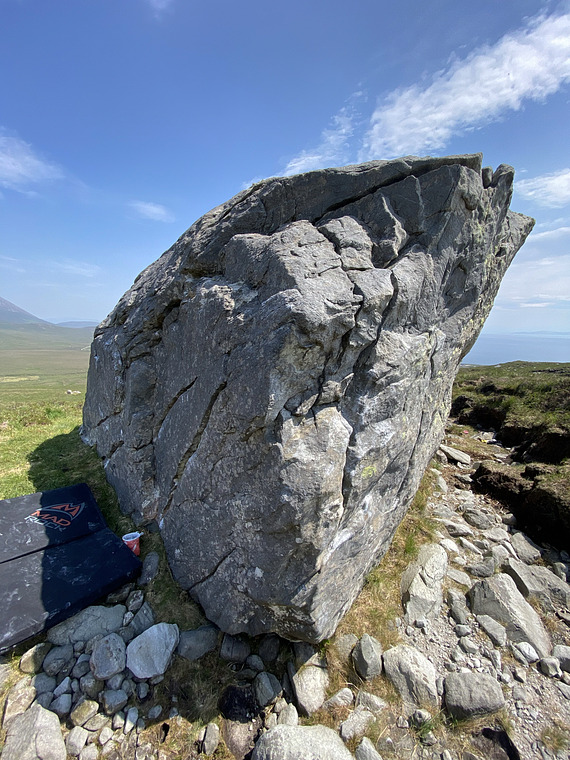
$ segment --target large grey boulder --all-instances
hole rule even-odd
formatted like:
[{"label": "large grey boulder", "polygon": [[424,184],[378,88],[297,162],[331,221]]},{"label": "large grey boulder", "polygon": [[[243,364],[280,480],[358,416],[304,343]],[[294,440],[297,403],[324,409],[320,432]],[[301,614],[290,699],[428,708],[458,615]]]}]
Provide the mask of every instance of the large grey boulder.
[{"label": "large grey boulder", "polygon": [[512,643],[527,642],[531,644],[541,657],[545,657],[550,654],[552,647],[550,638],[539,616],[518,590],[512,578],[508,575],[502,573],[475,583],[468,593],[472,610],[475,615],[487,615],[505,626],[507,637]]},{"label": "large grey boulder", "polygon": [[458,363],[473,344],[490,309],[505,270],[532,227],[532,220],[509,211],[514,171],[505,165],[482,175],[480,154],[439,158],[409,157],[262,181],[202,217],[160,259],[143,272],[94,335],[82,435],[104,457],[106,473],[126,513],[158,521],[174,576],[201,604],[208,618],[229,634],[275,632],[289,638],[317,642],[331,635],[359,592],[367,572],[385,552],[430,459],[441,440]]},{"label": "large grey boulder", "polygon": [[281,724],[271,729],[258,740],[253,751],[252,760],[298,760],[302,758],[306,760],[353,760],[353,756],[336,732],[331,729],[321,725],[307,726],[291,726]]},{"label": "large grey boulder", "polygon": [[36,704],[26,711],[12,720],[8,726],[6,738],[2,753],[2,760],[66,760],[67,755],[59,721],[57,715]]}]

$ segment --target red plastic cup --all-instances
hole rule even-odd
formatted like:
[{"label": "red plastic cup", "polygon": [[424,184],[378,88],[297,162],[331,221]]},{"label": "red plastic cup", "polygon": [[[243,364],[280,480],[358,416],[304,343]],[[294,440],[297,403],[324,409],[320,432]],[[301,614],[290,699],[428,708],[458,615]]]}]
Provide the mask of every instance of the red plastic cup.
[{"label": "red plastic cup", "polygon": [[136,556],[140,556],[140,536],[143,534],[136,532],[132,532],[134,533],[129,533],[122,536],[123,541],[133,552]]}]

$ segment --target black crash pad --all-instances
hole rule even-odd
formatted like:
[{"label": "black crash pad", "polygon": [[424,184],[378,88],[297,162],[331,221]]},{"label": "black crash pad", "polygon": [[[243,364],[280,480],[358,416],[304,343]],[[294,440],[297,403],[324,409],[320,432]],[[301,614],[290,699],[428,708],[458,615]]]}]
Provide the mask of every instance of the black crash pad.
[{"label": "black crash pad", "polygon": [[0,501],[0,652],[65,619],[138,575],[141,562],[107,526],[90,490],[85,483],[74,486]]}]

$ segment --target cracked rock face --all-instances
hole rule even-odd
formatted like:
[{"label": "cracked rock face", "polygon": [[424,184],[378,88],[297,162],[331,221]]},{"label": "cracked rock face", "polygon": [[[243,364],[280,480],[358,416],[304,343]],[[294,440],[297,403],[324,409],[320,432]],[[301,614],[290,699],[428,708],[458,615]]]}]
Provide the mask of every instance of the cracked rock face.
[{"label": "cracked rock face", "polygon": [[383,555],[442,436],[456,368],[479,334],[508,265],[532,228],[532,220],[508,211],[514,170],[506,166],[482,171],[480,154],[431,159],[406,158],[265,180],[202,217],[157,261],[144,271],[97,331],[93,342],[82,436],[99,451],[124,512],[158,520],[174,576],[201,603],[208,617],[229,634],[275,632],[285,637],[317,642],[331,635],[360,590],[365,574]]}]

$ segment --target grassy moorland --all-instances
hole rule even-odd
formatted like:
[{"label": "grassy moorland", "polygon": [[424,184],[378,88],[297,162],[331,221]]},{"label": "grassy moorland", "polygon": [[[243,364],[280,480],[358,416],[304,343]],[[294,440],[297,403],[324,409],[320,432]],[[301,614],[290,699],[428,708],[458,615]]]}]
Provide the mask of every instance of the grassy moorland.
[{"label": "grassy moorland", "polygon": [[460,369],[454,388],[454,400],[451,413],[458,423],[492,429],[503,445],[511,449],[511,464],[505,465],[484,463],[475,476],[478,486],[508,504],[516,514],[521,526],[537,539],[562,548],[570,541],[570,363],[547,363],[513,362],[490,367],[466,366]]}]

